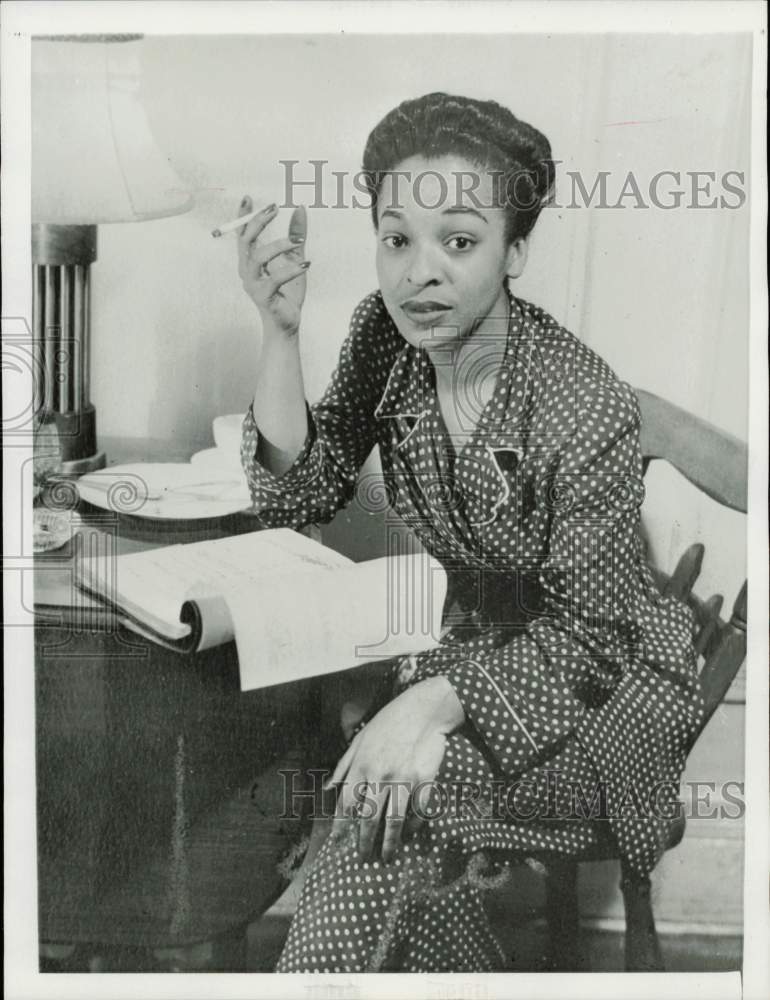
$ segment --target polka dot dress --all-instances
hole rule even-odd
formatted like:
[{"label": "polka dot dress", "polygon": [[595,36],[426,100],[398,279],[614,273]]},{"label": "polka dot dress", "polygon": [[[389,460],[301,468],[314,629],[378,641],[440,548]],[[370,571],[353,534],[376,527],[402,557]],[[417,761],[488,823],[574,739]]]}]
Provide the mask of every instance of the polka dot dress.
[{"label": "polka dot dress", "polygon": [[[447,570],[450,592],[442,645],[394,668],[392,694],[437,674],[448,678],[463,706],[467,724],[449,739],[433,795],[441,806],[391,864],[357,862],[352,841],[327,840],[307,880],[278,971],[490,971],[503,961],[482,907],[483,892],[512,865],[612,848],[639,874],[647,874],[659,859],[676,802],[688,737],[704,712],[697,681],[692,615],[678,600],[662,597],[650,576],[637,528],[644,491],[639,446],[639,408],[634,394],[597,356],[537,307],[511,296],[508,335],[500,339],[495,389],[469,423],[470,437],[460,449],[451,441],[438,404],[433,366],[425,352],[404,343],[377,292],[358,305],[332,381],[320,402],[309,409],[309,436],[293,467],[278,479],[257,463],[258,432],[251,412],[244,422],[242,453],[255,511],[269,528],[327,521],[356,496],[359,469],[374,445],[378,445],[389,504]],[[372,503],[365,490],[356,500]]]}]

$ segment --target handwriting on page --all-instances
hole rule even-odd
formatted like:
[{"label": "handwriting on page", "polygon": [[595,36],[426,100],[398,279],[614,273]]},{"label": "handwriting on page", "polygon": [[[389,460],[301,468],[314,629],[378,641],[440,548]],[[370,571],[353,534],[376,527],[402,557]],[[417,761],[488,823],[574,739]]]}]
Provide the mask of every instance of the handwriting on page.
[{"label": "handwriting on page", "polygon": [[[173,554],[176,570],[194,583],[185,591],[188,598],[210,593],[219,594],[251,586],[280,572],[329,569],[348,564],[349,560],[330,550],[325,550],[318,546],[308,550],[306,539],[290,532],[290,537],[276,540],[265,534],[261,536],[236,536],[222,541],[215,547],[205,544],[180,546]],[[295,545],[293,535],[301,542]]]}]

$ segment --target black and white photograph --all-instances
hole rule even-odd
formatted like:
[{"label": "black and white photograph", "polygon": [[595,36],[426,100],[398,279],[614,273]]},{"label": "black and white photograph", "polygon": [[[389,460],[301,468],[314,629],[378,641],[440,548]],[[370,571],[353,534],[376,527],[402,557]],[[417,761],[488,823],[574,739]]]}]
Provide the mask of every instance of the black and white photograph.
[{"label": "black and white photograph", "polygon": [[768,988],[768,712],[766,8],[758,3],[288,3],[4,3],[2,15],[2,259],[6,989],[9,998],[120,997],[766,997]]}]

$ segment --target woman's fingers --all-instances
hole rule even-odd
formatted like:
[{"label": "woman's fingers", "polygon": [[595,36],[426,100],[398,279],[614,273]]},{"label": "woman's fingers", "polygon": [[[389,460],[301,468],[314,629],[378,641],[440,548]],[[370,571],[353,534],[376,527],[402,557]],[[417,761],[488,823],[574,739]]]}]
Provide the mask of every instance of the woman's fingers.
[{"label": "woman's fingers", "polygon": [[[305,235],[307,231],[307,220],[306,211],[302,205],[293,211],[290,222],[288,237],[260,246],[257,240],[265,228],[275,217],[279,208],[274,204],[268,206],[241,228],[238,238],[239,274],[253,298],[268,302],[276,296],[282,286],[302,276],[311,265],[303,260]],[[252,211],[252,199],[245,195],[239,207],[239,215],[249,215]],[[285,266],[277,268],[275,275],[269,272],[267,266],[272,260],[285,257]]]},{"label": "woman's fingers", "polygon": [[[244,236],[246,229],[246,224],[238,230],[236,243],[239,261],[239,271],[243,278],[249,259],[251,244],[245,240]],[[239,216],[247,215],[251,213],[252,209],[252,199],[248,196],[244,196],[239,207]]]},{"label": "woman's fingers", "polygon": [[239,208],[239,216],[249,214],[253,209],[253,204],[251,196],[249,194],[245,194],[242,198]]},{"label": "woman's fingers", "polygon": [[301,261],[302,247],[302,239],[292,238],[280,239],[265,245],[256,250],[251,250],[250,263],[258,272],[270,262],[279,256],[293,252]]},{"label": "woman's fingers", "polygon": [[281,286],[305,274],[309,268],[311,263],[310,261],[303,261],[297,265],[289,268],[277,275],[270,275],[268,276],[272,281],[273,288],[270,294],[275,294]]},{"label": "woman's fingers", "polygon": [[[242,269],[248,265],[253,244],[259,236],[262,231],[273,219],[277,213],[277,206],[273,204],[265,208],[238,231],[237,245],[240,265]],[[239,211],[239,215],[249,215],[252,210],[252,201],[247,195],[242,201]]]},{"label": "woman's fingers", "polygon": [[382,830],[382,858],[385,863],[392,861],[402,844],[404,826],[410,797],[408,783],[401,781],[367,782],[359,772],[350,770],[339,797],[332,827],[332,837],[340,839],[350,832],[352,825],[356,829],[358,859],[363,863],[373,858],[378,838]]},{"label": "woman's fingers", "polygon": [[415,809],[413,804],[407,815],[402,833],[402,838],[406,840],[412,838],[417,832],[424,822],[425,818],[421,811]]},{"label": "woman's fingers", "polygon": [[410,795],[407,783],[403,782],[390,782],[389,795],[385,817],[385,824],[382,849],[382,858],[386,864],[391,862],[401,846],[405,822]]},{"label": "woman's fingers", "polygon": [[306,240],[307,234],[307,214],[305,206],[298,206],[294,210],[290,219],[288,232],[289,238],[298,243],[302,243]]},{"label": "woman's fingers", "polygon": [[247,284],[251,289],[250,295],[258,302],[267,303],[274,299],[282,286],[304,275],[310,266],[310,261],[304,261],[296,265],[289,267],[277,274],[272,274],[266,271],[259,275],[241,273],[245,288]]},{"label": "woman's fingers", "polygon": [[326,787],[334,783],[342,786],[339,790],[335,812],[335,817],[332,824],[331,836],[337,840],[345,836],[351,827],[356,824],[359,811],[360,799],[366,794],[366,782],[361,773],[352,768],[346,772],[344,782],[341,777],[335,781],[330,781]]},{"label": "woman's fingers", "polygon": [[[251,197],[246,194],[242,199],[239,207],[238,216],[244,216],[250,214],[253,209],[253,205]],[[244,232],[245,225],[238,230],[239,236]]]},{"label": "woman's fingers", "polygon": [[351,790],[351,765],[355,755],[358,736],[350,744],[336,766],[330,778],[323,784],[323,790],[327,791],[335,786],[343,785],[338,791],[335,815],[331,830],[331,838],[336,839],[341,839],[355,820],[354,814],[356,805]]},{"label": "woman's fingers", "polygon": [[332,775],[323,785],[324,790],[329,790],[332,786],[340,783],[349,769],[354,756],[357,737],[349,745],[338,762]]},{"label": "woman's fingers", "polygon": [[389,789],[385,783],[371,785],[366,788],[366,793],[361,799],[357,813],[358,821],[358,857],[360,862],[364,863],[372,858],[376,839],[385,813],[389,795]]}]

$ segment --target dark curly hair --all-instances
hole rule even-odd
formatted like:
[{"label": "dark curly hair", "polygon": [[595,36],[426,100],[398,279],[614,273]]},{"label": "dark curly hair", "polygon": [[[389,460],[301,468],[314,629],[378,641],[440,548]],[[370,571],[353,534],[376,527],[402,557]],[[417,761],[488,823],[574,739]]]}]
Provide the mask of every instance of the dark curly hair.
[{"label": "dark curly hair", "polygon": [[495,203],[506,209],[506,238],[509,243],[527,236],[531,231],[542,208],[551,199],[555,173],[549,141],[541,132],[517,118],[511,111],[492,100],[485,101],[435,92],[402,103],[390,112],[377,124],[368,137],[363,158],[364,181],[372,200],[372,216],[376,228],[378,197],[385,175],[406,159],[415,155],[430,159],[451,155],[459,155],[481,168],[492,172],[495,183]]}]

